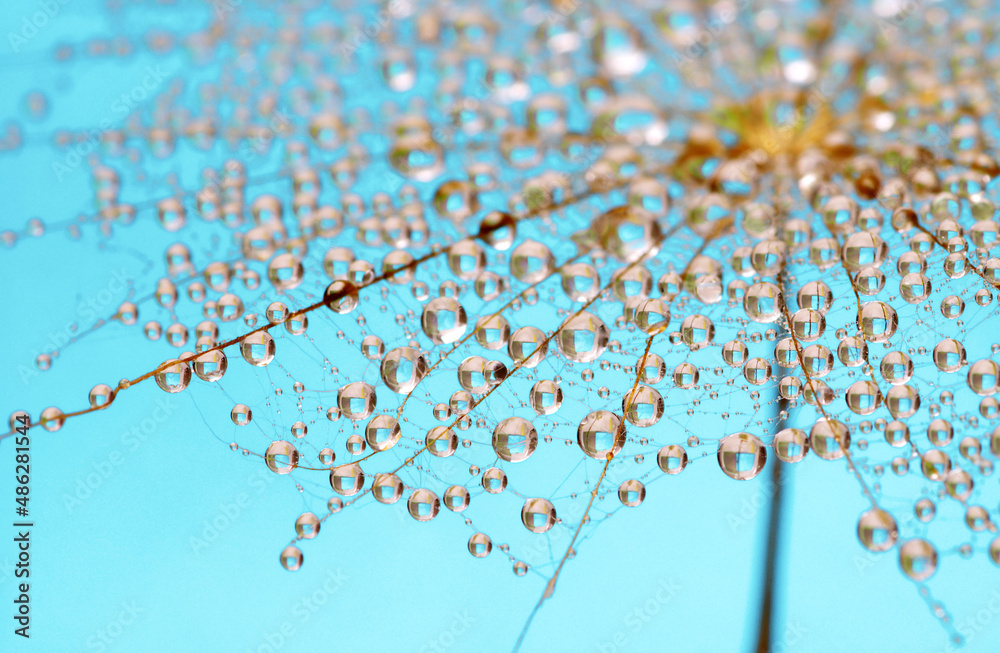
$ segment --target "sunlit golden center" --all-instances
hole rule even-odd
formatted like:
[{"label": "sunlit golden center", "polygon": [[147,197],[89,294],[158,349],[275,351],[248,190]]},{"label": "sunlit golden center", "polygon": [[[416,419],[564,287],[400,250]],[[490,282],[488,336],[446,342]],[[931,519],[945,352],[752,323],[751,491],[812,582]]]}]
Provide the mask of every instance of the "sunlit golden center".
[{"label": "sunlit golden center", "polygon": [[758,93],[744,103],[724,107],[716,114],[719,125],[735,133],[738,137],[738,150],[762,151],[771,156],[787,155],[796,156],[809,148],[820,145],[825,137],[834,130],[836,122],[829,106],[829,98],[817,89],[790,96],[771,92]]}]

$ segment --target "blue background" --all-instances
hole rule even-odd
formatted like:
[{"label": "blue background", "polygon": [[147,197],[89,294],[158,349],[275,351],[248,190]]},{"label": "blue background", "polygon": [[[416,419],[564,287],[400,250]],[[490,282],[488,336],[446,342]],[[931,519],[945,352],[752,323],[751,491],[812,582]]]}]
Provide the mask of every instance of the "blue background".
[{"label": "blue background", "polygon": [[[293,478],[270,475],[257,457],[243,457],[229,450],[228,400],[215,391],[197,390],[169,397],[148,381],[120,395],[112,409],[71,420],[57,433],[32,430],[32,635],[30,643],[14,636],[9,604],[14,592],[12,531],[5,526],[0,553],[0,649],[12,651],[314,651],[318,650],[469,651],[509,650],[547,580],[537,573],[518,579],[500,553],[476,560],[464,548],[469,532],[459,515],[444,512],[428,525],[409,519],[404,501],[388,507],[365,502],[328,519],[318,539],[303,544],[305,566],[291,574],[276,563],[296,515],[317,505],[295,489]],[[92,208],[85,163],[57,183],[51,169],[54,129],[99,124],[118,94],[140,82],[148,65],[158,64],[180,77],[212,74],[211,68],[191,68],[181,52],[158,58],[144,49],[129,57],[52,63],[52,44],[114,34],[140,35],[150,26],[184,30],[206,17],[204,8],[143,2],[115,13],[83,0],[73,0],[17,54],[0,46],[0,116],[24,116],[23,97],[29,89],[43,89],[52,104],[47,119],[26,123],[26,146],[0,155],[1,229],[21,230],[32,216],[52,225],[49,232],[0,251],[5,373],[0,380],[2,415],[24,407],[35,417],[50,404],[70,411],[84,406],[91,386],[145,373],[168,356],[166,344],[144,341],[136,330],[111,323],[64,350],[48,372],[34,373],[34,357],[68,322],[90,327],[78,305],[112,287],[113,271],[126,269],[140,298],[163,273],[162,250],[178,236],[164,233],[147,210],[132,226],[115,226],[113,237],[103,239],[92,225],[76,240],[61,228]],[[581,543],[532,627],[524,651],[746,651],[754,636],[771,464],[755,481],[740,484],[721,475],[711,455],[676,477],[657,477],[640,509],[618,511]],[[826,462],[812,456],[790,470],[780,568],[780,616],[774,651],[943,651],[948,639],[890,553],[871,557],[857,543],[854,527],[866,503],[842,462]],[[945,555],[933,587],[960,625],[978,617],[967,651],[992,651],[1000,631],[990,601],[1000,594],[1000,578],[983,555],[960,562]],[[0,447],[0,515],[13,515],[13,451],[6,440]],[[16,29],[38,3],[4,3],[0,35]],[[155,426],[141,439],[122,434],[152,418]],[[193,543],[213,521],[217,532],[202,549]],[[118,291],[102,310],[110,316],[126,295]],[[161,422],[153,418],[158,401],[166,401],[170,412]],[[201,248],[209,248],[210,235],[184,234]],[[146,189],[139,183],[128,187],[138,201]]]}]

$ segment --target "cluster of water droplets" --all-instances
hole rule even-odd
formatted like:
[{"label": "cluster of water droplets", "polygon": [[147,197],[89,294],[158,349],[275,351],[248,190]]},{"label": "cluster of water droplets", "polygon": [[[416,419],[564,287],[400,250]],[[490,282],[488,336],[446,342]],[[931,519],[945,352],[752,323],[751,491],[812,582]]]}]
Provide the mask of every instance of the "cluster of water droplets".
[{"label": "cluster of water droplets", "polygon": [[[713,461],[727,480],[752,481],[772,456],[788,465],[816,455],[858,480],[858,539],[868,551],[897,555],[902,573],[920,584],[934,575],[945,553],[1000,559],[993,460],[1000,455],[1000,351],[991,328],[998,316],[998,166],[989,132],[997,128],[992,88],[977,71],[998,69],[994,58],[970,50],[922,69],[934,47],[994,38],[980,22],[937,13],[895,41],[851,14],[767,5],[745,9],[707,44],[699,40],[700,4],[637,5],[612,14],[569,2],[542,5],[511,3],[496,11],[406,0],[336,21],[307,3],[290,5],[277,25],[256,11],[222,12],[203,30],[181,36],[195,61],[222,57],[217,76],[194,91],[175,81],[138,118],[106,136],[89,160],[96,210],[71,233],[92,229],[111,240],[136,220],[156,220],[170,240],[142,299],[126,301],[103,326],[127,337],[162,342],[163,360],[150,375],[167,394],[212,388],[204,407],[232,422],[232,449],[293,480],[317,508],[289,518],[289,537],[280,564],[297,571],[324,523],[350,503],[402,503],[417,522],[462,516],[469,528],[468,552],[483,559],[497,547],[517,574],[555,572],[555,563],[537,539],[590,531],[617,510],[639,508],[648,492],[670,492],[670,479],[701,460]],[[154,202],[128,203],[122,191],[155,168],[193,150],[216,162]],[[101,410],[141,378],[93,387],[88,405]],[[836,47],[802,48],[806,25],[840,34]],[[32,419],[51,432],[63,427],[67,411],[51,406]],[[927,534],[940,512],[959,517],[966,527]],[[9,247],[46,230],[31,224],[2,236]],[[501,513],[519,514],[524,533],[504,532]],[[943,147],[927,138],[936,128],[949,130]],[[57,368],[55,352],[36,361],[39,369]],[[748,32],[776,45],[762,46],[740,38]]]}]

